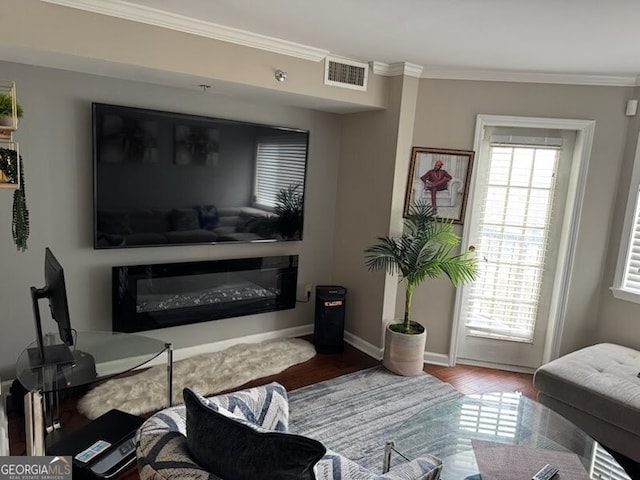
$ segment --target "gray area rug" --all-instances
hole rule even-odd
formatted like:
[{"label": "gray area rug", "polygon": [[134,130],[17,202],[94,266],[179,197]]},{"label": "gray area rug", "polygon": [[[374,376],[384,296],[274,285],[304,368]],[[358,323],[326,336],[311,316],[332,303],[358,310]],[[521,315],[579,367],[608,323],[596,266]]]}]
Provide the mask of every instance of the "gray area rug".
[{"label": "gray area rug", "polygon": [[385,442],[394,439],[394,433],[402,424],[421,411],[442,401],[462,395],[451,386],[427,374],[411,377],[398,376],[381,367],[375,367],[288,392],[290,410],[289,431],[317,439],[330,449],[342,454],[375,472],[381,471]]}]

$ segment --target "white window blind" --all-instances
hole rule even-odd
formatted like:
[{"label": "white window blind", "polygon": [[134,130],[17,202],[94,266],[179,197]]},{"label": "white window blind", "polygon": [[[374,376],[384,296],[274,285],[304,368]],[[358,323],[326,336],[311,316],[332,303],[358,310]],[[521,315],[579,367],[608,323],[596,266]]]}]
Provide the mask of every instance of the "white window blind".
[{"label": "white window blind", "polygon": [[292,185],[299,185],[297,193],[303,194],[307,147],[306,136],[300,135],[283,135],[283,136],[259,138],[257,142],[256,167],[256,172],[254,188],[254,203],[260,206],[271,207],[275,206],[278,193]]},{"label": "white window blind", "polygon": [[640,294],[640,187],[636,192],[635,209],[633,225],[631,233],[630,243],[625,264],[625,272],[622,285],[623,289]]},{"label": "white window blind", "polygon": [[612,292],[616,298],[640,304],[640,135],[639,133],[636,149],[625,213],[623,230],[619,246],[617,263],[613,286],[611,288]]},{"label": "white window blind", "polygon": [[476,246],[479,274],[478,279],[469,286],[468,304],[464,320],[469,335],[532,343],[537,314],[549,232],[556,170],[559,153],[559,142],[548,139],[536,146],[530,137],[507,138],[501,136],[494,139],[489,150],[490,164],[487,173],[485,194],[480,206],[480,218]]}]

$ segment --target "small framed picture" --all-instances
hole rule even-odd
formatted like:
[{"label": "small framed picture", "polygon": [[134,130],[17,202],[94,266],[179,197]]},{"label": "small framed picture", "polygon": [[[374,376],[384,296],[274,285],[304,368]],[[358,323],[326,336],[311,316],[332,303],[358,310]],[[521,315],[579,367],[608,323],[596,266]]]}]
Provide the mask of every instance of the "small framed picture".
[{"label": "small framed picture", "polygon": [[445,219],[451,219],[455,223],[461,224],[464,218],[469,184],[474,158],[474,151],[417,147],[413,147],[405,200],[404,216],[408,215],[409,207],[419,201],[425,202],[433,206],[437,217]]},{"label": "small framed picture", "polygon": [[182,165],[217,166],[219,159],[219,130],[215,128],[209,128],[200,126],[188,125],[176,125],[174,131],[175,152],[174,159],[175,164]]}]

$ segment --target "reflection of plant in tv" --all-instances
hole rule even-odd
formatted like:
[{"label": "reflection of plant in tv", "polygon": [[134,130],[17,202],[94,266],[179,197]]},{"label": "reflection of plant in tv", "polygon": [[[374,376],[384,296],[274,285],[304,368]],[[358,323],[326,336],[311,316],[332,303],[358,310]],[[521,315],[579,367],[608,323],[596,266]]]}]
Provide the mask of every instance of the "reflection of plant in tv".
[{"label": "reflection of plant in tv", "polygon": [[301,184],[291,184],[285,189],[281,189],[276,196],[276,204],[273,211],[277,214],[276,220],[277,230],[284,239],[294,240],[301,239],[302,234],[303,216],[303,196],[300,190]]},{"label": "reflection of plant in tv", "polygon": [[290,184],[287,188],[283,188],[277,193],[273,210],[275,215],[257,216],[252,218],[250,222],[251,226],[251,232],[258,234],[263,238],[279,239],[286,240],[299,240],[302,238],[303,212],[303,197],[300,184]]}]

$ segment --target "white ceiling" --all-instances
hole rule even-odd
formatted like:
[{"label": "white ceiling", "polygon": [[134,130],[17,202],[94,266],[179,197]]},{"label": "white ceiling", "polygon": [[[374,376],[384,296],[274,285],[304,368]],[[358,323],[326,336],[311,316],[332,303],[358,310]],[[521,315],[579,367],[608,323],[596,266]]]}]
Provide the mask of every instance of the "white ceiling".
[{"label": "white ceiling", "polygon": [[[163,11],[215,24],[247,31],[328,51],[332,54],[356,60],[389,63],[408,62],[425,67],[423,77],[441,70],[496,71],[536,74],[636,77],[640,72],[640,27],[640,0],[267,0],[109,0],[110,5],[140,6]],[[67,3],[100,3],[101,0],[77,1]]]}]

